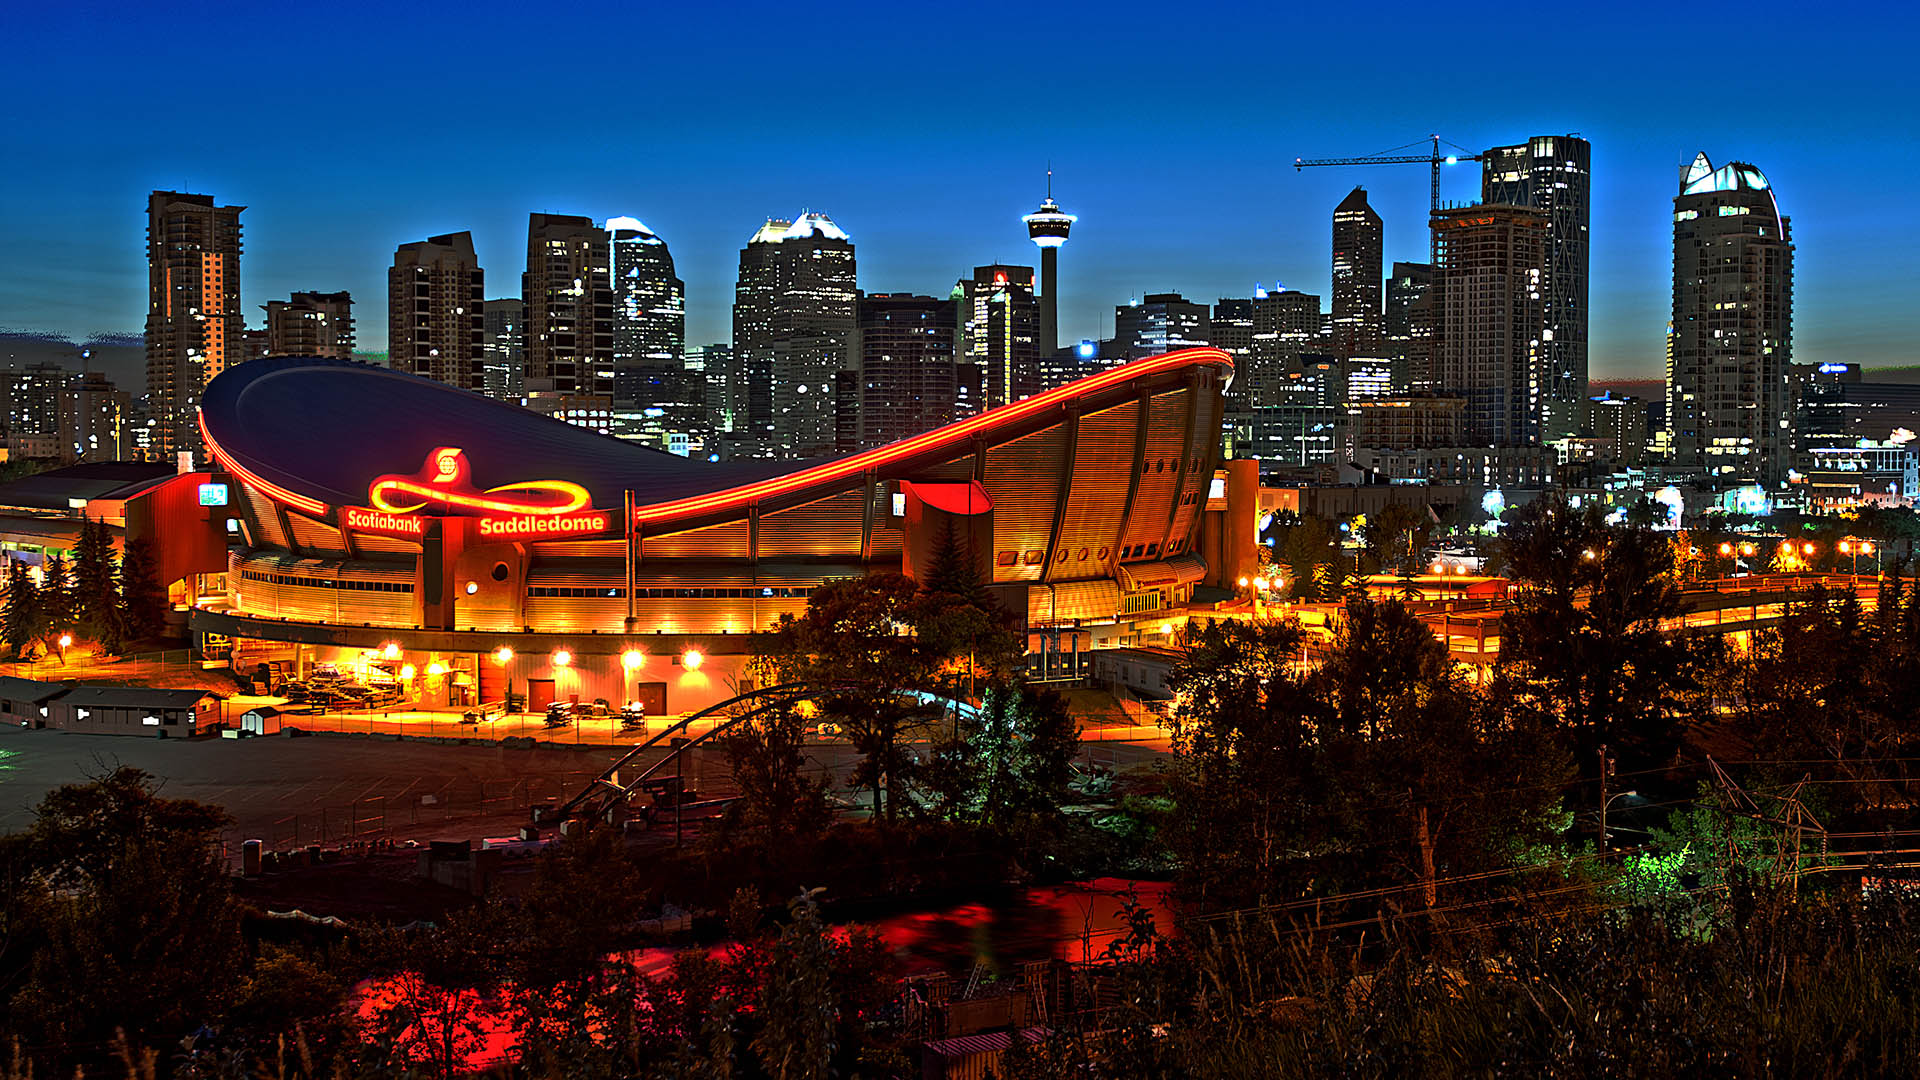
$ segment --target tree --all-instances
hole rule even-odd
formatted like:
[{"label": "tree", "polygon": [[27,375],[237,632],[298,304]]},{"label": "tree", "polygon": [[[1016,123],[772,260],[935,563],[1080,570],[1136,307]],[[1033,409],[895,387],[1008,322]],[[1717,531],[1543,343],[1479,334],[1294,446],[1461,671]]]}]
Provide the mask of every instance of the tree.
[{"label": "tree", "polygon": [[1619,756],[1624,769],[1666,765],[1679,745],[1679,718],[1701,687],[1697,677],[1715,642],[1666,633],[1662,623],[1681,614],[1680,591],[1674,579],[1673,548],[1663,535],[1646,529],[1606,526],[1597,505],[1577,511],[1556,500],[1542,499],[1523,507],[1501,543],[1508,574],[1518,588],[1501,622],[1501,650],[1494,674],[1519,698],[1537,705],[1572,733],[1584,768],[1603,743]]},{"label": "tree", "polygon": [[741,797],[729,807],[724,824],[726,832],[745,831],[762,835],[768,853],[780,851],[790,837],[815,835],[831,820],[824,780],[808,776],[805,771],[806,719],[792,706],[780,705],[736,725],[721,738]]},{"label": "tree", "polygon": [[100,643],[105,652],[117,651],[121,623],[119,595],[116,586],[116,561],[112,549],[111,530],[102,522],[89,520],[83,524],[74,552],[73,573],[76,624],[82,633]]},{"label": "tree", "polygon": [[217,1015],[242,966],[239,910],[230,893],[230,876],[218,848],[219,833],[229,821],[220,809],[191,801],[160,798],[148,774],[123,766],[89,782],[57,788],[40,802],[23,854],[44,888],[32,906],[24,939],[34,942],[23,972],[13,966],[4,974],[13,1023],[37,1043],[68,1047],[107,1041],[121,1027],[134,1047],[172,1040]]},{"label": "tree", "polygon": [[814,890],[803,890],[788,906],[793,920],[783,929],[769,951],[758,1003],[757,1019],[762,1027],[750,1043],[764,1071],[775,1080],[825,1080],[837,1048],[835,1038],[841,1017],[833,977],[834,945],[820,918]]},{"label": "tree", "polygon": [[127,540],[119,571],[119,595],[125,622],[125,636],[135,641],[148,640],[159,636],[164,631],[167,603],[151,541],[143,536]]},{"label": "tree", "polygon": [[39,589],[41,635],[50,641],[74,631],[77,605],[72,573],[68,561],[57,554],[49,554],[43,565],[43,574]]},{"label": "tree", "polygon": [[24,649],[41,636],[44,626],[38,587],[24,563],[9,561],[5,607],[0,612],[0,635],[18,656],[24,655]]},{"label": "tree", "polygon": [[1432,522],[1425,511],[1402,503],[1389,503],[1369,517],[1363,536],[1368,557],[1383,568],[1396,568],[1403,578],[1409,578],[1418,573],[1424,561],[1423,554],[1428,542]]},{"label": "tree", "polygon": [[909,798],[920,763],[907,744],[928,731],[943,711],[921,695],[939,687],[940,656],[910,631],[918,610],[919,588],[909,576],[891,573],[829,581],[814,591],[801,617],[783,616],[776,628],[773,654],[767,659],[782,681],[799,681],[820,689],[821,715],[842,725],[860,758],[849,780],[850,786],[871,791],[875,819],[895,820]]},{"label": "tree", "polygon": [[955,736],[936,745],[922,776],[936,812],[951,819],[973,821],[1005,833],[1025,824],[1050,820],[1065,800],[1079,743],[1079,731],[1065,702],[1057,693],[1009,683],[992,685],[979,708],[965,710]]},{"label": "tree", "polygon": [[1276,518],[1278,561],[1286,567],[1293,597],[1310,602],[1339,595],[1344,577],[1341,565],[1344,561],[1335,545],[1336,533],[1331,522],[1316,515],[1290,515],[1284,520]]},{"label": "tree", "polygon": [[1173,714],[1175,755],[1167,785],[1175,806],[1162,833],[1182,867],[1182,887],[1202,903],[1229,904],[1248,902],[1297,889],[1289,870],[1291,852],[1315,843],[1297,829],[1301,809],[1323,799],[1311,775],[1299,767],[1313,736],[1314,708],[1290,670],[1305,638],[1297,620],[1259,622],[1210,622],[1188,633],[1187,654],[1172,670],[1167,683],[1178,704]]},{"label": "tree", "polygon": [[978,700],[980,684],[1018,678],[1025,670],[1025,641],[988,590],[978,567],[959,546],[950,522],[942,531],[931,558],[927,576],[910,616],[913,634],[922,647],[940,666],[940,681],[948,698]]}]

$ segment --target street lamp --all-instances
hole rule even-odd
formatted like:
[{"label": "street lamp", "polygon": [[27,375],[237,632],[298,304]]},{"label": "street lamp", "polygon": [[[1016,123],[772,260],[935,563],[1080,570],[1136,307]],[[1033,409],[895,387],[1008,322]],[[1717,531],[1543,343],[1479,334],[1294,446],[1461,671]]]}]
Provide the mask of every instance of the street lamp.
[{"label": "street lamp", "polygon": [[65,649],[71,645],[73,641],[73,636],[69,633],[63,633],[57,640],[61,664],[64,666],[64,655]]},{"label": "street lamp", "polygon": [[1637,796],[1637,790],[1626,790],[1618,793],[1604,800],[1600,809],[1600,844],[1602,851],[1606,850],[1608,835],[1606,822],[1608,809],[1613,801],[1623,798]]},{"label": "street lamp", "polygon": [[1851,575],[1857,585],[1858,572],[1857,561],[1861,554],[1873,554],[1875,550],[1874,545],[1869,541],[1848,539],[1840,542],[1839,549],[1842,554],[1850,555],[1851,563]]}]

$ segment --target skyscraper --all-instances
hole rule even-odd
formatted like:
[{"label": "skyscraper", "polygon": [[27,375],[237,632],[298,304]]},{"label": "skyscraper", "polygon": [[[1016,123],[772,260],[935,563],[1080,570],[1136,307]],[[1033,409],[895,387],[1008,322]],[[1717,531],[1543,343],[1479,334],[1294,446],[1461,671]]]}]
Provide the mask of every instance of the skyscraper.
[{"label": "skyscraper", "polygon": [[354,332],[351,293],[342,291],[333,293],[293,292],[288,300],[269,301],[264,307],[267,317],[268,354],[278,356],[318,356],[351,360],[354,346]]},{"label": "skyscraper", "polygon": [[616,217],[605,223],[610,244],[614,299],[613,358],[616,401],[629,402],[637,401],[633,386],[623,386],[622,373],[645,367],[682,366],[685,349],[685,303],[683,282],[675,274],[674,262],[665,242],[634,217]]},{"label": "skyscraper", "polygon": [[1579,433],[1584,425],[1588,395],[1588,305],[1591,148],[1588,140],[1572,135],[1531,137],[1525,145],[1495,147],[1484,153],[1482,203],[1528,207],[1539,212],[1548,222],[1543,264],[1540,345],[1543,438],[1548,441]]},{"label": "skyscraper", "polygon": [[956,347],[958,300],[906,294],[872,294],[858,300],[858,319],[860,344],[858,442],[861,449],[884,445],[939,427],[978,410],[979,368],[959,362]]},{"label": "skyscraper", "polygon": [[534,213],[529,215],[526,270],[523,276],[525,374],[529,393],[612,395],[614,349],[614,308],[608,236],[590,217]]},{"label": "skyscraper", "polygon": [[807,212],[792,222],[769,219],[741,251],[734,309],[734,376],[747,382],[745,432],[735,416],[735,455],[797,458],[833,453],[836,446],[836,375],[857,369],[854,355],[856,278],[855,248],[848,234],[823,214]]},{"label": "skyscraper", "polygon": [[1250,400],[1256,409],[1269,404],[1262,395],[1286,374],[1298,368],[1300,355],[1320,347],[1321,297],[1281,287],[1271,291],[1257,287],[1252,299],[1253,321],[1253,341],[1248,374]]},{"label": "skyscraper", "polygon": [[1409,387],[1416,392],[1432,391],[1436,383],[1433,356],[1435,313],[1432,293],[1433,267],[1427,263],[1395,262],[1385,289],[1384,352],[1405,370]]},{"label": "skyscraper", "polygon": [[198,449],[197,410],[204,385],[242,355],[243,314],[240,300],[241,206],[216,206],[212,195],[156,191],[150,194],[148,232],[149,304],[145,332],[148,405],[157,423],[155,452],[163,455]]},{"label": "skyscraper", "polygon": [[1792,350],[1793,247],[1789,219],[1781,214],[1767,179],[1755,166],[1735,161],[1716,170],[1703,152],[1683,172],[1674,206],[1673,305],[1668,354],[1668,442],[1676,464],[1704,466],[1727,479],[1775,485],[1785,477],[1792,440],[1789,379]]},{"label": "skyscraper", "polygon": [[1356,187],[1334,210],[1332,221],[1332,321],[1334,354],[1343,357],[1379,357],[1382,343],[1382,281],[1384,238],[1382,219],[1369,205],[1364,188]]},{"label": "skyscraper", "polygon": [[1474,443],[1501,446],[1538,446],[1542,440],[1543,393],[1540,351],[1543,261],[1549,223],[1541,213],[1509,205],[1475,205],[1436,211],[1431,224],[1437,235],[1440,263],[1437,290],[1440,313],[1437,353],[1440,385],[1446,393],[1467,399],[1466,434]]},{"label": "skyscraper", "polygon": [[975,406],[996,407],[1030,396],[1041,389],[1040,304],[1034,289],[1034,268],[998,264],[974,268],[972,276],[956,283],[960,302],[960,349],[962,362],[977,368],[984,390],[984,402],[975,401]]},{"label": "skyscraper", "polygon": [[1047,194],[1039,208],[1021,219],[1027,225],[1030,238],[1041,251],[1041,299],[1039,344],[1042,355],[1049,356],[1058,349],[1058,249],[1065,244],[1077,216],[1063,212],[1051,195],[1051,168],[1047,174]]},{"label": "skyscraper", "polygon": [[477,392],[488,389],[484,372],[485,325],[484,316],[484,274],[477,262],[470,232],[457,232],[397,246],[388,284],[389,368],[414,373]]},{"label": "skyscraper", "polygon": [[524,302],[518,298],[500,298],[483,301],[482,392],[495,399],[518,402],[524,394]]},{"label": "skyscraper", "polygon": [[687,370],[702,372],[705,384],[704,407],[708,417],[706,426],[709,454],[727,451],[726,442],[733,429],[736,408],[744,411],[744,394],[737,404],[732,390],[737,386],[744,392],[745,381],[732,379],[734,350],[729,343],[712,343],[707,345],[688,347],[686,358]]},{"label": "skyscraper", "polygon": [[1115,309],[1115,343],[1131,359],[1153,356],[1181,349],[1208,345],[1211,337],[1211,311],[1208,305],[1189,301],[1177,293],[1151,294]]},{"label": "skyscraper", "polygon": [[[1228,425],[1243,424],[1253,405],[1248,393],[1254,331],[1253,301],[1249,298],[1220,298],[1213,305],[1210,322],[1210,344],[1229,353],[1234,362],[1234,375],[1226,395],[1226,415],[1223,419]],[[1239,437],[1244,439],[1245,433],[1241,430]]]}]

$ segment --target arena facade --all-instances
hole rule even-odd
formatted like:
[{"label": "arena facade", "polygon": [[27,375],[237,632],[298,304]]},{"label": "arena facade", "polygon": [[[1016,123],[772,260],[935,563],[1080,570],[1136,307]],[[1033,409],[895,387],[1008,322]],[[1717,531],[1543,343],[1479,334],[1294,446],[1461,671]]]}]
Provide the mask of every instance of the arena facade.
[{"label": "arena facade", "polygon": [[800,613],[821,582],[882,571],[922,572],[946,542],[969,555],[1008,611],[1025,617],[1040,672],[1078,671],[1088,648],[1137,642],[1164,629],[1208,572],[1198,536],[1216,476],[1223,391],[1233,369],[1224,351],[1196,349],[1143,359],[886,447],[825,462],[701,463],[610,438],[442,383],[357,363],[311,358],[272,358],[231,367],[208,386],[200,419],[206,449],[236,490],[225,595],[202,598],[189,623],[203,641],[230,644],[236,670],[278,660],[283,670],[406,671],[411,694],[460,706],[525,694],[536,709],[548,698],[645,702],[650,712],[689,712],[751,686],[749,662],[780,615]]}]

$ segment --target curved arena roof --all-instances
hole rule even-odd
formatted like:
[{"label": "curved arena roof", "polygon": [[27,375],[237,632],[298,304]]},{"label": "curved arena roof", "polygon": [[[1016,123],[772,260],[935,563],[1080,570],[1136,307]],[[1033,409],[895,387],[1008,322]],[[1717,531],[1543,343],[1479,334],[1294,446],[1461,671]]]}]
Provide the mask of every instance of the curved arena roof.
[{"label": "curved arena roof", "polygon": [[620,507],[627,491],[634,491],[638,519],[643,522],[695,518],[857,479],[874,471],[895,474],[980,439],[997,441],[1056,418],[1061,407],[1091,398],[1118,401],[1155,387],[1186,381],[1201,367],[1231,372],[1231,358],[1221,350],[1203,347],[1142,359],[876,450],[822,462],[746,461],[716,464],[692,460],[600,434],[437,381],[354,362],[308,357],[271,358],[234,365],[208,384],[199,421],[207,448],[219,463],[258,490],[291,506],[317,514],[332,506],[363,505],[374,477],[416,470],[439,447],[462,449],[475,485],[486,488],[560,478],[585,487],[595,507]]}]

